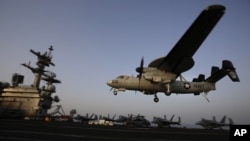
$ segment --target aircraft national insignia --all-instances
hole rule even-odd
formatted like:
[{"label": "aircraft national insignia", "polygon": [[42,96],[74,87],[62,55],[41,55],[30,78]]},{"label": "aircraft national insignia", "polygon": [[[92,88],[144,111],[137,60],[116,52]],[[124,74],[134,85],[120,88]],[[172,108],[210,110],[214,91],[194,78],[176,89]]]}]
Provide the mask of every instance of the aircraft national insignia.
[{"label": "aircraft national insignia", "polygon": [[192,86],[188,83],[184,83],[184,88],[186,89],[188,89]]}]

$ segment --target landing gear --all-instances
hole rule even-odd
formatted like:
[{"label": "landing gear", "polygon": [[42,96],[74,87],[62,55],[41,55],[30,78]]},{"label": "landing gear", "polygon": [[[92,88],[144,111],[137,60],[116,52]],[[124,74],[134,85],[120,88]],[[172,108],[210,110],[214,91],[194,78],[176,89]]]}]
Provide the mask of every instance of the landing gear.
[{"label": "landing gear", "polygon": [[113,91],[113,94],[116,95],[117,95],[117,91]]},{"label": "landing gear", "polygon": [[159,98],[154,98],[154,102],[157,102],[155,103],[159,102]]},{"label": "landing gear", "polygon": [[166,96],[170,96],[172,94],[169,92],[165,92],[165,93]]},{"label": "landing gear", "polygon": [[156,103],[159,102],[159,99],[155,93],[154,103],[155,101]]},{"label": "landing gear", "polygon": [[167,95],[170,95],[171,94],[170,89],[170,83],[166,83],[165,85],[167,89],[168,90],[164,93]]},{"label": "landing gear", "polygon": [[201,93],[201,94],[209,103],[209,100],[207,96],[207,92]]}]

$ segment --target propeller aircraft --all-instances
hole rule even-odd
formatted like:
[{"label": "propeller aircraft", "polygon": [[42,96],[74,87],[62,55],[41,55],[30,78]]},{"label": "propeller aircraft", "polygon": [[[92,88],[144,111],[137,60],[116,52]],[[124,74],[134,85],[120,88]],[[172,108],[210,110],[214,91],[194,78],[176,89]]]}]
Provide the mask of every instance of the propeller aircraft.
[{"label": "propeller aircraft", "polygon": [[[236,82],[240,81],[235,69],[231,61],[227,60],[223,60],[221,68],[213,66],[211,72],[211,76],[205,79],[205,75],[201,74],[191,82],[186,80],[182,75],[182,73],[192,68],[194,64],[193,56],[200,46],[217,23],[224,14],[226,8],[222,5],[211,5],[202,11],[198,17],[172,49],[165,57],[161,57],[152,61],[148,66],[149,67],[144,67],[144,58],[141,59],[140,66],[135,69],[139,73],[136,77],[132,76],[123,75],[119,76],[115,79],[108,81],[107,83],[113,90],[114,95],[117,95],[118,91],[132,90],[139,91],[147,95],[154,95],[154,101],[158,102],[157,92],[164,92],[168,97],[171,93],[184,94],[190,94],[199,95],[201,94],[209,101],[206,96],[210,90],[216,90],[215,83],[227,75],[231,78],[232,81]],[[180,80],[176,79],[180,77]]]}]

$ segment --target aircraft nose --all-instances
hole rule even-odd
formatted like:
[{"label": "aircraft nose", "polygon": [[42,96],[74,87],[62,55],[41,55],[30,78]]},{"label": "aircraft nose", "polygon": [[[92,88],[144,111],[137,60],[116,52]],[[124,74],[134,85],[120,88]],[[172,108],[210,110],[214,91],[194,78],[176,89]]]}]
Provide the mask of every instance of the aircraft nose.
[{"label": "aircraft nose", "polygon": [[108,86],[109,85],[110,87],[114,87],[118,85],[117,84],[119,81],[115,79],[113,80],[108,80],[110,81],[106,82]]},{"label": "aircraft nose", "polygon": [[201,124],[201,121],[199,121],[194,124],[199,125]]},{"label": "aircraft nose", "polygon": [[113,80],[110,80],[105,83],[109,86],[112,86],[113,82]]},{"label": "aircraft nose", "polygon": [[112,82],[112,80],[110,80],[105,83],[110,86],[110,85]]}]

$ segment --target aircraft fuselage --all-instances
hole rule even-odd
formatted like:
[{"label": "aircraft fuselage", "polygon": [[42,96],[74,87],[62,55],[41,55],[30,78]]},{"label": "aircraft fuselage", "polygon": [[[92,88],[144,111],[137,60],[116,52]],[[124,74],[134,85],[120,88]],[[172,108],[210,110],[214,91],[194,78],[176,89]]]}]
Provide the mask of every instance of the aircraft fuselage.
[{"label": "aircraft fuselage", "polygon": [[[170,84],[162,83],[156,83],[152,81],[145,80],[144,78],[139,79],[139,78],[131,76],[127,76],[123,75],[125,76],[121,76],[116,79],[108,81],[107,84],[112,87],[116,89],[117,91],[134,90],[141,91],[145,94],[156,94],[157,92],[179,93],[177,94],[196,93],[207,92],[211,90],[215,90],[215,85],[214,83],[202,82],[196,82],[180,81],[176,80],[169,83]],[[168,87],[167,85],[169,85],[169,89]]]},{"label": "aircraft fuselage", "polygon": [[210,120],[202,119],[202,120],[196,123],[196,125],[199,125],[206,129],[223,128],[221,127],[223,126],[229,126],[229,124],[222,123]]}]

